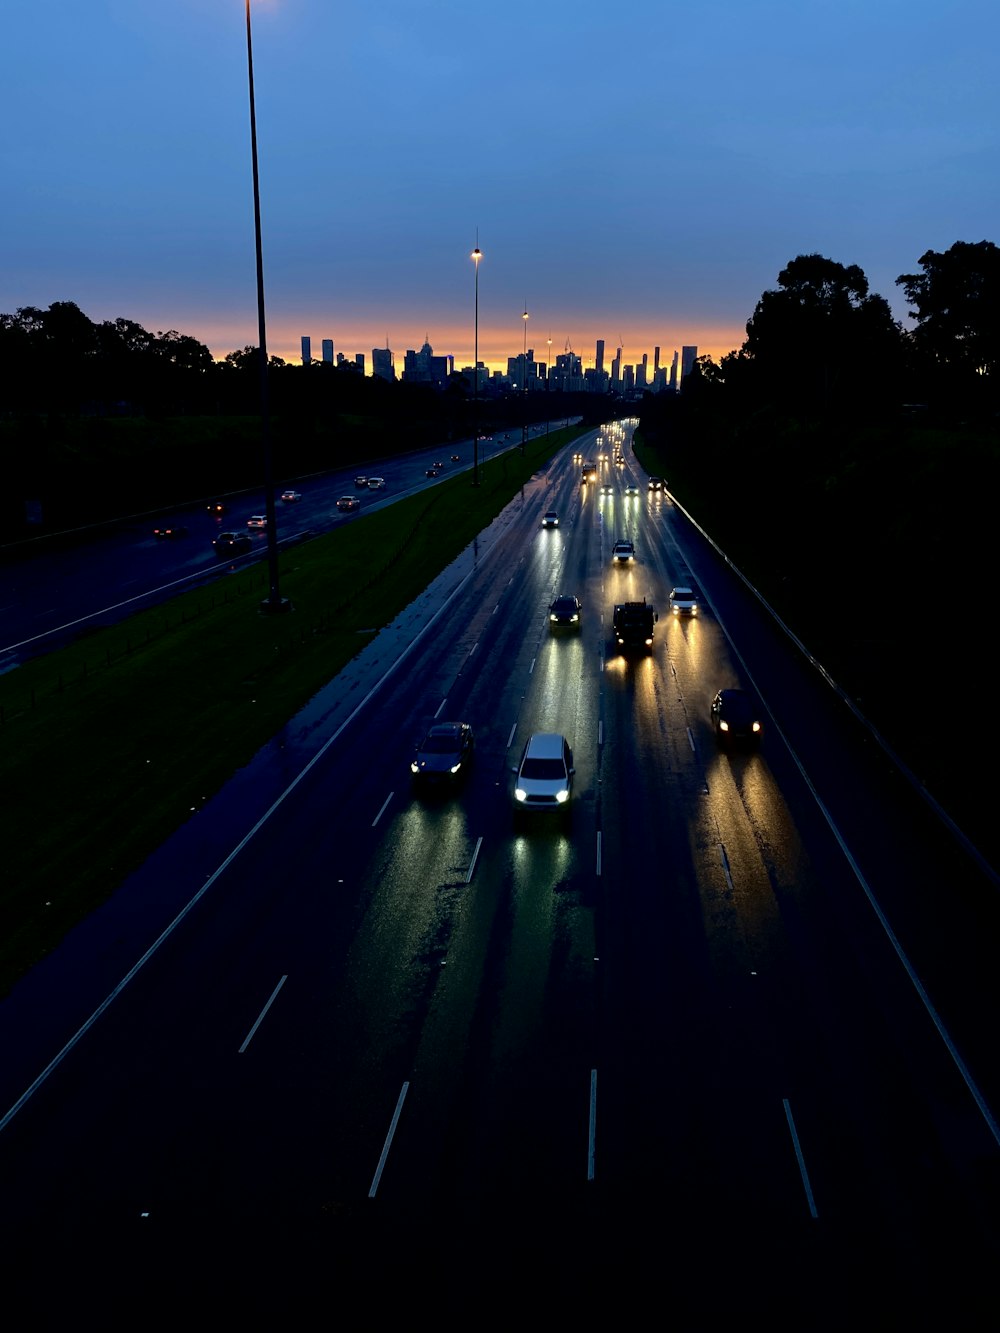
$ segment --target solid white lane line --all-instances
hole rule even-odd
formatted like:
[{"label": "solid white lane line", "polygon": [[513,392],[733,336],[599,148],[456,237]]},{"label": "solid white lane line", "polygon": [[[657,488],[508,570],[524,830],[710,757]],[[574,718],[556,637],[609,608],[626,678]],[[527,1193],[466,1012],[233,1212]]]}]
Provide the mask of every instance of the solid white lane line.
[{"label": "solid white lane line", "polygon": [[597,1071],[592,1068],[590,1082],[588,1145],[587,1172],[587,1180],[595,1179],[596,1123]]},{"label": "solid white lane line", "polygon": [[368,1193],[368,1198],[374,1198],[384,1169],[409,1086],[408,1081],[403,1084],[383,1147],[379,1162]]},{"label": "solid white lane line", "polygon": [[393,797],[394,792],[390,792],[388,796],[373,821],[371,827],[375,827],[379,821]]},{"label": "solid white lane line", "polygon": [[783,1099],[783,1106],[797,1161],[811,1216],[815,1219],[818,1215],[807,1170],[801,1149],[790,1105],[787,1099]]},{"label": "solid white lane line", "polygon": [[466,879],[466,883],[471,882],[479,852],[483,840],[480,836],[477,840],[473,853]]},{"label": "solid white lane line", "polygon": [[256,1032],[261,1022],[269,1010],[273,1002],[284,983],[287,979],[287,973],[280,978],[280,979],[256,1020],[239,1048],[238,1053],[242,1054],[246,1049]]}]

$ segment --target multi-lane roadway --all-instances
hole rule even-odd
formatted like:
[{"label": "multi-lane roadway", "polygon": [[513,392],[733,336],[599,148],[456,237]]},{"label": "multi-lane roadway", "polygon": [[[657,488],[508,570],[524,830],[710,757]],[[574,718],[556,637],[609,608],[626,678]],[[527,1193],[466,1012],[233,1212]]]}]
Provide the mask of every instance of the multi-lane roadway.
[{"label": "multi-lane roadway", "polygon": [[[614,427],[562,452],[511,506],[492,541],[401,644],[385,646],[293,746],[202,812],[0,1008],[0,1210],[7,1252],[36,1283],[52,1259],[87,1291],[113,1275],[126,1291],[209,1296],[259,1314],[338,1308],[362,1319],[405,1310],[486,1325],[528,1310],[702,1327],[733,1314],[787,1328],[841,1327],[851,1311],[929,1310],[944,1296],[961,1327],[997,1257],[1000,1077],[995,1058],[997,893],[991,875],[955,837],[710,542],[666,495],[649,496],[622,425],[626,465],[600,464],[612,494],[581,484],[573,450],[612,452]],[[562,731],[572,744],[577,772],[569,822],[514,819],[511,767],[532,731]],[[433,719],[467,720],[476,729],[476,761],[466,782],[436,798],[413,790],[408,760]],[[720,751],[709,720],[712,695],[733,684],[759,697],[767,731],[760,751]],[[660,611],[652,653],[623,659],[610,642],[613,603],[644,597]],[[550,631],[546,608],[563,591],[582,599],[580,632]],[[666,600],[674,583],[697,585],[706,603],[698,618],[671,619]],[[620,536],[635,541],[636,564],[613,568],[610,548]]]}]

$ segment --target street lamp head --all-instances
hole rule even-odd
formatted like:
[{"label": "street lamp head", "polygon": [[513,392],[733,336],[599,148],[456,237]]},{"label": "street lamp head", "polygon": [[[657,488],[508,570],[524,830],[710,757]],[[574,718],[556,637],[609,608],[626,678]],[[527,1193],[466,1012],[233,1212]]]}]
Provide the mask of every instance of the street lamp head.
[{"label": "street lamp head", "polygon": [[482,257],[482,253],[477,245],[473,251],[471,257],[475,263],[478,270],[478,264]]}]

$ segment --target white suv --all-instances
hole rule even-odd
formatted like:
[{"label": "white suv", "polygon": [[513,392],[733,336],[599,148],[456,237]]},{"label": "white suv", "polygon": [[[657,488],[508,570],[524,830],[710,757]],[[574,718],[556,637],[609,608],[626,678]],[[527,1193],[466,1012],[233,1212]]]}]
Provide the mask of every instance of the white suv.
[{"label": "white suv", "polygon": [[572,790],[572,780],[575,772],[572,751],[564,736],[557,733],[534,733],[528,739],[518,766],[511,770],[515,774],[514,801],[516,810],[557,811],[568,809]]},{"label": "white suv", "polygon": [[684,615],[697,616],[699,612],[699,601],[697,591],[691,586],[675,586],[671,591],[669,601],[670,610],[673,615]]}]

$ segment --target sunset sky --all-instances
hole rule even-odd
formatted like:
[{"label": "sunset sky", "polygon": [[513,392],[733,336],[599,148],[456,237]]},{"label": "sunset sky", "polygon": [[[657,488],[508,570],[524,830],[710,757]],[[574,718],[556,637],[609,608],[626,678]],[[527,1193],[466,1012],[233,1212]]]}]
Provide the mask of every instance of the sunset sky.
[{"label": "sunset sky", "polygon": [[[691,7],[641,0],[619,7],[582,0],[570,6],[513,0],[495,7],[429,1],[251,0],[268,352],[297,362],[304,334],[318,357],[323,337],[350,358],[389,344],[399,373],[405,352],[429,340],[435,352],[471,365],[475,335],[473,247],[479,242],[479,356],[498,369],[527,342],[541,362],[570,346],[591,366],[598,337],[632,364],[659,345],[663,362],[688,343],[717,359],[741,344],[756,302],[792,258],[812,252],[859,267],[909,328],[899,274],[918,272],[920,255],[963,241],[1000,240],[1000,6],[993,0],[727,0]],[[4,204],[0,212],[0,313],[71,300],[93,321],[127,318],[154,332],[178,331],[204,342],[217,357],[258,342],[245,0],[18,0],[5,6],[0,64]]]}]

